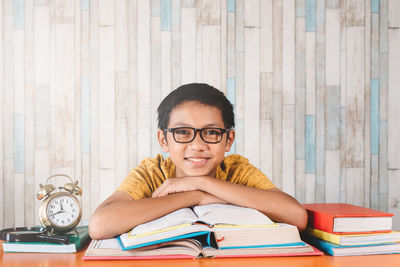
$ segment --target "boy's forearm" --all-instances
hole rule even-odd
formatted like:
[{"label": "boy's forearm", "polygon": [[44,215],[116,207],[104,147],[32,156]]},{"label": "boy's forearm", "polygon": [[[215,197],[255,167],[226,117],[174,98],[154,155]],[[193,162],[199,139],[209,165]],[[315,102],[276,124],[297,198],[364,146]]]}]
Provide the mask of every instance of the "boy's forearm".
[{"label": "boy's forearm", "polygon": [[274,220],[280,222],[284,222],[295,225],[301,230],[305,229],[307,221],[307,214],[302,205],[289,195],[279,190],[264,190],[231,183],[218,180],[214,178],[205,178],[201,183],[201,188],[200,189],[218,197],[232,204],[247,207],[254,208],[262,212]]},{"label": "boy's forearm", "polygon": [[138,200],[134,200],[130,199],[114,201],[110,203],[100,206],[93,214],[90,218],[89,225],[89,230],[90,234],[93,239],[100,239],[111,238],[132,229],[136,225],[150,221],[160,217],[178,209],[195,205],[199,199],[201,192],[197,191],[189,191],[170,195],[158,198],[149,198]]}]

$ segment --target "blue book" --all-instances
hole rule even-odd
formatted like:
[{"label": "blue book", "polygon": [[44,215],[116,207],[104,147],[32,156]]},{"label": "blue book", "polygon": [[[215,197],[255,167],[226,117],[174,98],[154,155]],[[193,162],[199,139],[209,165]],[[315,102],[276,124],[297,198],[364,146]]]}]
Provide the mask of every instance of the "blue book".
[{"label": "blue book", "polygon": [[198,232],[188,233],[174,236],[170,237],[166,237],[159,239],[142,243],[141,243],[134,245],[126,246],[126,241],[119,236],[118,235],[117,239],[123,251],[124,250],[136,249],[139,248],[146,247],[159,244],[167,243],[173,241],[187,239],[193,239],[197,240],[205,247],[212,247],[217,248],[217,243],[216,245],[215,239],[212,232],[204,231],[200,231]]},{"label": "blue book", "polygon": [[347,246],[339,245],[317,238],[306,234],[302,235],[302,239],[306,242],[314,246],[320,250],[330,255],[335,256],[345,256],[368,255],[392,254],[396,254],[400,253],[400,243],[387,243],[377,244],[357,245],[353,245]]}]

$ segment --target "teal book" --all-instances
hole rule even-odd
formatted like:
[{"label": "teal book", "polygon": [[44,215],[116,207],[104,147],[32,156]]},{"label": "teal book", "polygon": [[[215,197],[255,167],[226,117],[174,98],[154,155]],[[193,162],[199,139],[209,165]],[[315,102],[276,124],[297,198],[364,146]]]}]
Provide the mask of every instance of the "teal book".
[{"label": "teal book", "polygon": [[374,244],[360,245],[349,245],[347,246],[339,245],[314,237],[306,234],[302,235],[302,239],[306,242],[320,250],[330,255],[335,256],[346,256],[369,255],[394,254],[400,253],[400,243],[395,243],[397,242],[391,243]]},{"label": "teal book", "polygon": [[42,242],[6,242],[2,243],[4,252],[8,253],[11,252],[37,253],[75,253],[84,246],[90,241],[88,226],[80,226],[76,228],[79,234],[78,236],[74,231],[64,234],[69,237],[69,244],[61,244]]}]

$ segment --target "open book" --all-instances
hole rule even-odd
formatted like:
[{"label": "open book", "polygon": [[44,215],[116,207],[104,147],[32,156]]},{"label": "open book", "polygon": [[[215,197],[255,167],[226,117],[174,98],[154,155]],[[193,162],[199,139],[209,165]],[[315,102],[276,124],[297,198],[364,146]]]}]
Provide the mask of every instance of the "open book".
[{"label": "open book", "polygon": [[299,232],[295,226],[275,223],[262,213],[256,210],[232,205],[214,204],[198,206],[191,208],[187,208],[181,209],[144,224],[138,225],[130,231],[119,236],[118,239],[123,250],[135,249],[177,240],[188,239],[194,239],[202,243],[203,247],[209,247],[218,249],[233,249],[262,247],[285,246],[293,246],[304,245],[300,238]]}]

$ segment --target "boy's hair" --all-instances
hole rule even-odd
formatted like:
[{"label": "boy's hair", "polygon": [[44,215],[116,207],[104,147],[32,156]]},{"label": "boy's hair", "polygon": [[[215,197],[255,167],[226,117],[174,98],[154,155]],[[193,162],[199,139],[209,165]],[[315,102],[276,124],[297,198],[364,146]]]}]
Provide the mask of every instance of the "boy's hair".
[{"label": "boy's hair", "polygon": [[203,104],[216,107],[221,111],[222,116],[225,128],[230,129],[235,126],[234,117],[233,106],[221,91],[207,84],[197,83],[192,83],[190,84],[182,85],[173,91],[167,96],[163,99],[158,108],[158,125],[159,129],[164,130],[168,127],[171,111],[177,106],[184,102],[189,101],[197,101]]}]

